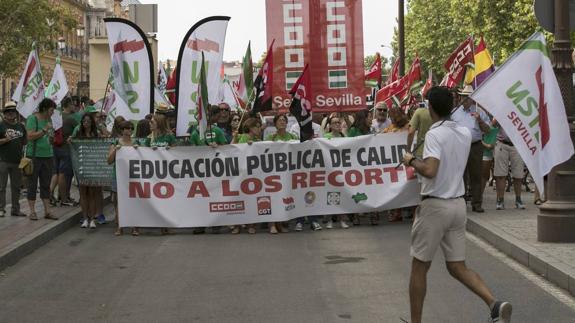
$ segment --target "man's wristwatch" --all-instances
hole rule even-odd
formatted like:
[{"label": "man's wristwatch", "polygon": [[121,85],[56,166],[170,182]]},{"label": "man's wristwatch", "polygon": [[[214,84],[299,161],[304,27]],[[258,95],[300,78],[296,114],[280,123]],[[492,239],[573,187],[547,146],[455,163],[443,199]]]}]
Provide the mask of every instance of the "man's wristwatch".
[{"label": "man's wristwatch", "polygon": [[408,161],[407,165],[410,166],[412,166],[413,161],[417,158],[413,157]]}]

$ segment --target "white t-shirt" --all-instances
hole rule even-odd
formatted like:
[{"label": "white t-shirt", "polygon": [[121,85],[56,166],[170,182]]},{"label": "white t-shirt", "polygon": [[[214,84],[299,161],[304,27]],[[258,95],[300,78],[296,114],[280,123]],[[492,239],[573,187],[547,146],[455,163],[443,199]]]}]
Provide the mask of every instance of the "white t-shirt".
[{"label": "white t-shirt", "polygon": [[[322,138],[323,136],[323,134],[321,130],[321,126],[318,124],[314,122],[312,122],[312,126],[314,133],[314,138]],[[300,128],[299,123],[296,122],[296,123],[292,125],[289,129],[289,132],[298,136],[299,138],[300,136]]]},{"label": "white t-shirt", "polygon": [[433,124],[425,137],[425,141],[423,155],[423,159],[430,157],[435,158],[439,160],[439,167],[436,176],[430,179],[422,176],[421,195],[425,195],[442,198],[454,198],[459,197],[465,194],[463,176],[467,162],[471,144],[471,134],[468,128],[456,125],[456,122],[447,120],[442,123],[439,121]]},{"label": "white t-shirt", "polygon": [[385,118],[387,119],[383,122],[379,122],[377,119],[373,119],[372,122],[371,129],[371,133],[382,133],[384,129],[390,126],[391,125],[391,121],[390,118]]}]

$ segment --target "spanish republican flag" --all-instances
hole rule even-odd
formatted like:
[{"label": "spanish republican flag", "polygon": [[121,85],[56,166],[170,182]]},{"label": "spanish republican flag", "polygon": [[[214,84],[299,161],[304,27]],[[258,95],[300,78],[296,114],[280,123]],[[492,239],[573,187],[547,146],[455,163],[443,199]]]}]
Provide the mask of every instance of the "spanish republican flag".
[{"label": "spanish republican flag", "polygon": [[476,88],[490,75],[495,71],[495,66],[491,56],[485,44],[483,37],[481,37],[479,44],[475,50],[474,61],[474,68],[468,69],[469,79],[466,75],[466,80],[472,80],[471,84]]}]

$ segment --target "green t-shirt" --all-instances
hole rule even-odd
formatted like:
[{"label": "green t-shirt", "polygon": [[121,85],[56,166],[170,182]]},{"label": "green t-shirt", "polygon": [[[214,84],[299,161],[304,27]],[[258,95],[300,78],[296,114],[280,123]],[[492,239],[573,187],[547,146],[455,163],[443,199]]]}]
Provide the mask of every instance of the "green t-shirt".
[{"label": "green t-shirt", "polygon": [[204,135],[204,138],[200,138],[199,131],[196,129],[193,130],[191,135],[188,142],[192,145],[197,146],[209,145],[211,143],[215,143],[219,145],[224,145],[228,143],[223,130],[216,126],[211,126],[208,130]]},{"label": "green t-shirt", "polygon": [[346,136],[342,134],[341,137],[338,133],[338,135],[334,135],[334,133],[332,132],[327,132],[326,134],[325,132],[323,137],[328,139],[337,138],[345,137]]},{"label": "green t-shirt", "polygon": [[258,138],[253,138],[248,134],[240,134],[238,137],[238,142],[236,143],[248,143],[249,141],[256,142],[261,140]]},{"label": "green t-shirt", "polygon": [[67,140],[68,138],[73,136],[75,128],[78,126],[78,121],[77,123],[76,119],[72,113],[62,113],[62,118],[63,122],[62,129],[62,134],[64,141],[61,147],[67,147],[68,145]]},{"label": "green t-shirt", "polygon": [[281,141],[285,142],[293,140],[299,140],[299,138],[295,135],[291,133],[287,132],[283,135],[280,135],[277,133],[269,135],[268,136],[266,139],[268,141]]},{"label": "green t-shirt", "polygon": [[74,112],[73,114],[72,112],[72,117],[74,118],[77,124],[80,124],[81,123],[81,119],[83,115],[83,113],[81,112]]},{"label": "green t-shirt", "polygon": [[409,123],[409,126],[417,130],[416,144],[418,147],[414,153],[417,157],[421,158],[423,154],[425,136],[429,129],[433,123],[428,109],[424,108],[418,108],[414,113]]},{"label": "green t-shirt", "polygon": [[[38,139],[29,141],[27,147],[26,154],[30,157],[53,157],[53,151],[49,136],[52,131],[50,131]],[[39,120],[34,113],[27,118],[26,124],[26,128],[27,132],[36,132],[44,128],[48,124],[50,123],[50,119],[44,120]],[[33,154],[34,148],[34,143],[36,143],[35,154]]]},{"label": "green t-shirt", "polygon": [[152,135],[151,135],[147,138],[145,146],[152,147],[160,147],[173,146],[176,140],[176,137],[172,134],[164,134],[157,137],[153,138],[152,139]]},{"label": "green t-shirt", "polygon": [[352,127],[348,130],[347,137],[355,137],[365,135],[369,133],[362,133],[359,128],[353,127]]},{"label": "green t-shirt", "polygon": [[17,164],[19,163],[21,158],[22,158],[23,148],[27,141],[27,133],[23,125],[19,123],[11,124],[4,122],[0,122],[0,139],[9,138],[13,139],[4,144],[0,146],[0,160],[10,163]]},{"label": "green t-shirt", "polygon": [[[495,144],[497,137],[498,132],[499,134],[499,127],[492,127],[494,128],[490,128],[489,132],[483,135],[483,141],[484,142],[491,145]],[[493,149],[490,149],[484,148],[483,153],[484,151],[483,156],[486,157],[493,158]]]}]

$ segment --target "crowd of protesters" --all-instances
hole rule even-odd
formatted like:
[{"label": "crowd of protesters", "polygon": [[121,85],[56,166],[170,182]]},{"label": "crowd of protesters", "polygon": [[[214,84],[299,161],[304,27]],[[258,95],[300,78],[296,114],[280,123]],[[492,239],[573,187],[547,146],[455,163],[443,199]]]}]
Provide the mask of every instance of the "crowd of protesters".
[{"label": "crowd of protesters", "polygon": [[[45,219],[58,220],[50,208],[80,205],[83,215],[81,228],[92,228],[107,222],[103,212],[103,187],[79,185],[79,203],[69,195],[74,175],[69,144],[74,140],[111,137],[115,139],[109,150],[108,163],[114,164],[117,150],[124,146],[164,147],[169,148],[179,144],[195,146],[206,145],[214,147],[230,144],[251,144],[258,141],[299,141],[299,126],[296,122],[291,125],[287,114],[272,113],[275,130],[264,137],[265,123],[261,116],[232,110],[228,104],[211,105],[208,110],[208,129],[202,139],[197,126],[190,126],[186,139],[178,140],[175,135],[175,112],[166,106],[158,106],[154,113],[139,121],[129,121],[120,116],[115,118],[110,132],[106,126],[106,115],[94,107],[91,100],[78,101],[68,97],[61,102],[63,126],[54,132],[51,117],[57,107],[50,99],[43,100],[35,113],[24,120],[18,114],[15,103],[9,102],[3,107],[0,125],[0,218],[6,215],[6,188],[9,177],[11,186],[11,216],[28,216],[30,220],[38,220],[35,205],[38,186]],[[453,92],[455,102],[450,118],[459,125],[468,128],[473,136],[465,174],[466,197],[474,212],[484,212],[482,199],[487,183],[495,181],[497,196],[496,210],[505,208],[504,195],[507,183],[511,182],[515,192],[514,207],[525,209],[521,194],[524,177],[524,165],[517,151],[497,122],[467,96],[472,92],[468,87]],[[425,99],[403,108],[380,101],[374,106],[352,113],[313,114],[314,139],[321,137],[329,139],[385,133],[407,132],[407,144],[416,158],[422,159],[424,138],[432,123]],[[322,230],[322,223],[330,230],[335,222],[342,228],[360,224],[362,218],[368,218],[371,225],[379,224],[382,211],[366,214],[353,214],[318,217],[308,215],[307,220],[312,230]],[[388,221],[394,222],[413,217],[414,207],[386,211]],[[272,234],[289,232],[289,222],[265,224]],[[30,212],[25,215],[20,209],[19,199],[21,187],[25,189]],[[229,227],[231,234],[239,234],[244,227],[250,235],[256,233],[256,224]],[[117,207],[117,186],[115,182],[111,188],[116,220],[120,217]],[[22,164],[27,158],[31,162],[33,171],[27,176],[22,176]],[[194,228],[193,233],[220,232],[222,227]],[[297,218],[293,230],[302,231],[306,218]],[[139,235],[139,228],[131,228],[131,235]],[[159,228],[162,234],[172,233],[168,228]],[[124,234],[122,228],[117,226],[116,235]],[[539,196],[535,203],[542,203]]]}]

